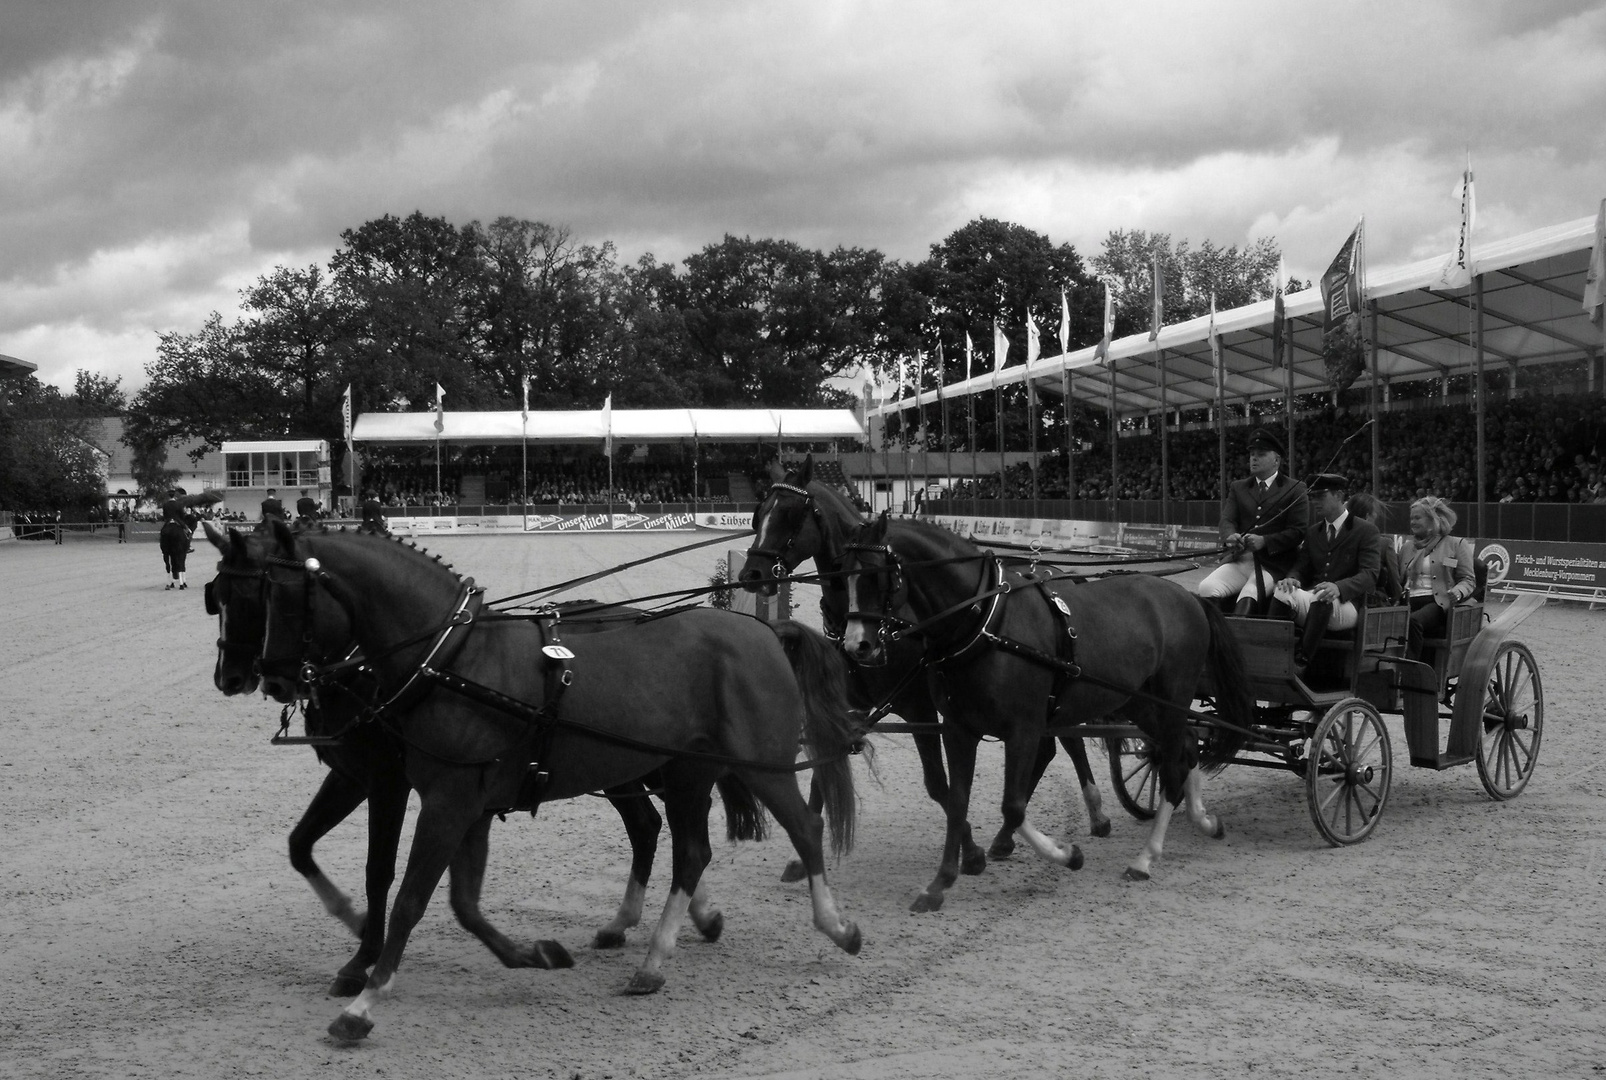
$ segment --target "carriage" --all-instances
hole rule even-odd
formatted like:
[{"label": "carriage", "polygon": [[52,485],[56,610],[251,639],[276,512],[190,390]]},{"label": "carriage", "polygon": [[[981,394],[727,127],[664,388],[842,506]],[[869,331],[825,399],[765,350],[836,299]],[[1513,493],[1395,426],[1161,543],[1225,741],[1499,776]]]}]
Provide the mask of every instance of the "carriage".
[{"label": "carriage", "polygon": [[[1377,828],[1391,792],[1396,756],[1384,715],[1402,717],[1408,761],[1415,767],[1441,770],[1474,762],[1485,791],[1495,800],[1511,800],[1523,790],[1536,766],[1543,725],[1544,704],[1540,672],[1531,650],[1512,633],[1544,600],[1527,594],[1496,610],[1486,609],[1481,599],[1453,607],[1444,637],[1426,639],[1420,661],[1404,658],[1409,609],[1402,606],[1364,608],[1354,630],[1327,634],[1307,671],[1296,671],[1294,656],[1297,640],[1291,622],[1247,617],[1227,619],[1243,650],[1256,707],[1254,733],[1233,764],[1285,769],[1303,777],[1311,819],[1322,836],[1335,847],[1363,841]],[[1154,816],[1160,797],[1142,735],[1115,725],[1097,725],[1081,733],[1106,739],[1116,797],[1130,813],[1144,821]],[[1196,735],[1207,737],[1213,722],[1206,713],[1195,713]],[[1214,690],[1206,681],[1199,704],[1207,710]]]}]

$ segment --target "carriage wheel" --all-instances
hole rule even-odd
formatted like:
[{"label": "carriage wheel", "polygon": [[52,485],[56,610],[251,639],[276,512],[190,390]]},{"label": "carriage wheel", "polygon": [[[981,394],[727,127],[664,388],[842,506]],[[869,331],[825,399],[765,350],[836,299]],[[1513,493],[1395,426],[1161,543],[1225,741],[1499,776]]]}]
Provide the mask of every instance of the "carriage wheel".
[{"label": "carriage wheel", "polygon": [[1318,724],[1313,735],[1306,765],[1307,799],[1312,820],[1325,839],[1335,847],[1356,843],[1368,838],[1381,817],[1389,795],[1392,773],[1392,751],[1387,731],[1378,712],[1366,701],[1349,697],[1332,707]]},{"label": "carriage wheel", "polygon": [[1162,797],[1148,742],[1140,737],[1106,739],[1110,761],[1112,781],[1118,801],[1135,818],[1142,821],[1153,820]]},{"label": "carriage wheel", "polygon": [[1540,676],[1531,651],[1521,642],[1507,641],[1502,644],[1493,658],[1486,683],[1476,760],[1479,775],[1485,789],[1492,798],[1503,801],[1514,797],[1522,791],[1536,767],[1543,726],[1543,700]]}]

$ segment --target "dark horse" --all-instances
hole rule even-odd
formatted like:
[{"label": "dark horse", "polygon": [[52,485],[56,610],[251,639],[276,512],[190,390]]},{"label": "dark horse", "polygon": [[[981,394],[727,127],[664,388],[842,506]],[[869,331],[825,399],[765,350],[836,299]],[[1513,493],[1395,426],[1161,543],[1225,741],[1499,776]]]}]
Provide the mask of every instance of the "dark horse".
[{"label": "dark horse", "polygon": [[1025,817],[1040,743],[1054,726],[1116,716],[1139,727],[1151,745],[1157,778],[1165,795],[1144,848],[1126,869],[1128,877],[1145,880],[1162,847],[1172,808],[1186,796],[1188,817],[1206,834],[1224,836],[1220,820],[1204,811],[1199,765],[1217,769],[1240,750],[1244,734],[1227,729],[1206,743],[1202,762],[1185,713],[1207,663],[1213,673],[1220,717],[1242,730],[1251,722],[1251,707],[1239,649],[1221,613],[1171,580],[1138,574],[1119,575],[1079,584],[1061,580],[1043,585],[1004,570],[1001,563],[969,542],[935,526],[881,517],[847,544],[844,561],[850,605],[843,645],[851,657],[873,662],[893,624],[903,623],[939,663],[944,745],[950,769],[949,832],[938,874],[917,902],[916,910],[937,908],[957,877],[958,831],[968,808],[977,745],[982,737],[998,737],[1005,747],[1004,824],[1048,859],[1075,868],[1081,855],[1037,830]]},{"label": "dark horse", "polygon": [[[839,575],[846,540],[866,523],[857,508],[833,486],[813,478],[813,458],[809,454],[800,469],[773,486],[755,512],[753,526],[756,537],[737,578],[745,590],[775,593],[774,581],[810,558],[822,576],[822,616],[828,634],[840,639],[848,610],[846,580]],[[875,666],[851,663],[850,696],[857,707],[870,708],[888,698],[889,710],[912,724],[931,724],[931,731],[911,733],[920,757],[928,797],[947,809],[949,786],[936,727],[939,717],[928,678],[919,669],[925,649],[911,638],[889,643]],[[1066,735],[1060,740],[1074,763],[1093,835],[1109,836],[1111,821],[1104,811],[1082,739]],[[961,868],[965,873],[981,873],[987,859],[973,841],[969,822],[950,823],[960,836]],[[1016,847],[1012,830],[1005,825],[994,838],[986,854],[998,859],[1008,857]],[[1056,752],[1051,739],[1045,741],[1033,769],[1038,780]]]},{"label": "dark horse", "polygon": [[[333,997],[359,994],[383,944],[385,916],[409,791],[400,743],[381,725],[360,722],[365,709],[375,704],[376,687],[367,675],[355,670],[304,711],[309,736],[339,736],[334,744],[314,746],[318,758],[330,770],[289,837],[290,863],[307,881],[327,910],[360,939],[357,951],[338,972],[329,991]],[[220,630],[214,684],[225,695],[252,694],[260,683],[256,667],[265,632],[265,557],[277,543],[263,533],[226,532],[206,521],[207,536],[223,555],[215,579],[207,585],[208,610],[219,618]],[[616,948],[625,944],[625,931],[639,923],[662,822],[640,781],[605,792],[622,819],[633,850],[625,896],[613,920],[596,933],[594,948]],[[451,871],[451,905],[460,922],[509,967],[562,968],[572,966],[573,959],[558,941],[541,940],[526,948],[515,944],[482,917],[471,867],[484,863],[488,829],[472,831]],[[365,879],[366,914],[323,873],[313,856],[314,845],[366,801],[369,808],[369,846]],[[756,804],[733,776],[719,781],[731,839],[761,839],[763,822]],[[618,627],[618,622],[576,622],[564,626],[568,635]],[[723,925],[717,913],[697,925],[706,940],[717,940]]]},{"label": "dark horse", "polygon": [[405,774],[422,803],[411,849],[381,951],[364,989],[329,1028],[339,1038],[361,1038],[373,1027],[367,1013],[393,980],[410,933],[466,837],[499,809],[528,808],[654,775],[659,783],[672,838],[672,888],[647,954],[627,990],[647,994],[663,985],[662,968],[688,909],[708,918],[710,905],[699,879],[711,855],[707,826],[713,786],[726,773],[737,776],[786,831],[808,870],[815,926],[850,954],[860,949],[859,929],[840,914],[824,877],[823,822],[799,795],[794,764],[801,741],[813,758],[839,849],[850,845],[856,806],[847,757],[854,735],[845,698],[842,663],[825,638],[798,626],[771,628],[743,616],[702,609],[557,644],[536,622],[478,618],[478,590],[439,563],[393,540],[361,534],[292,531],[275,523],[276,550],[268,559],[267,619],[261,664],[264,689],[279,701],[291,701],[308,690],[306,678],[355,639],[377,683],[382,722],[402,744]]}]

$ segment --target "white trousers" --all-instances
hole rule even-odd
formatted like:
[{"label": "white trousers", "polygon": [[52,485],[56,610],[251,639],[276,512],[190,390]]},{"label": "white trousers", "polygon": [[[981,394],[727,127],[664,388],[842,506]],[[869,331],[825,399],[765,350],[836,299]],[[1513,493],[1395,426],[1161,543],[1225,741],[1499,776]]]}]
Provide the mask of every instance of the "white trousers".
[{"label": "white trousers", "polygon": [[[1313,591],[1295,588],[1289,594],[1277,597],[1293,610],[1297,624],[1303,625],[1310,607],[1316,600],[1316,595]],[[1328,626],[1328,630],[1346,630],[1355,626],[1358,620],[1358,610],[1352,602],[1342,601],[1335,605]]]},{"label": "white trousers", "polygon": [[[1201,582],[1198,589],[1198,596],[1209,599],[1232,598],[1236,601],[1244,598],[1259,599],[1254,580],[1255,573],[1253,553],[1245,551],[1236,560],[1220,565]],[[1274,575],[1263,567],[1260,574],[1265,596],[1269,598],[1272,594],[1275,581]]]}]

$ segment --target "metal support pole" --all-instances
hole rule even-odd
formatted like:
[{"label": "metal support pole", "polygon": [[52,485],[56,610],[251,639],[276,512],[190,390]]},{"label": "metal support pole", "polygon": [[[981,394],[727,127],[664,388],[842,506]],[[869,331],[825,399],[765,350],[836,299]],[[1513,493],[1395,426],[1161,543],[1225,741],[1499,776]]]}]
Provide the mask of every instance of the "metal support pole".
[{"label": "metal support pole", "polygon": [[1118,494],[1118,431],[1119,423],[1117,407],[1115,359],[1107,356],[1106,362],[1109,390],[1110,462],[1110,484],[1108,497],[1111,504],[1113,521],[1113,510]]},{"label": "metal support pole", "polygon": [[1004,499],[1007,493],[1006,482],[1005,449],[1003,415],[1003,389],[995,385],[994,389],[995,399],[995,422],[996,440],[999,457],[998,463],[999,481],[998,500]]},{"label": "metal support pole", "polygon": [[1485,410],[1483,319],[1483,277],[1480,273],[1473,281],[1475,360],[1476,456],[1477,462],[1477,525],[1479,538],[1485,537],[1486,509]]},{"label": "metal support pole", "polygon": [[1286,441],[1289,459],[1287,465],[1290,476],[1296,475],[1294,463],[1295,444],[1294,439],[1293,342],[1291,325],[1284,336],[1284,353],[1283,362],[1285,377],[1285,415]]},{"label": "metal support pole", "polygon": [[1029,376],[1025,380],[1027,402],[1028,444],[1031,466],[1030,497],[1033,503],[1032,516],[1038,516],[1036,505],[1039,496],[1038,477],[1039,462],[1037,440],[1037,415],[1035,390]]},{"label": "metal support pole", "polygon": [[1160,391],[1161,508],[1162,514],[1162,525],[1167,527],[1171,524],[1170,515],[1169,463],[1168,440],[1169,416],[1166,366],[1164,352],[1156,342],[1154,351]]},{"label": "metal support pole", "polygon": [[1369,349],[1370,353],[1369,414],[1372,421],[1371,436],[1371,468],[1370,486],[1373,497],[1382,498],[1380,484],[1380,430],[1378,350],[1378,317],[1376,300],[1368,301],[1370,321],[1370,334]]},{"label": "metal support pole", "polygon": [[1072,420],[1073,415],[1072,402],[1073,378],[1068,368],[1062,368],[1062,387],[1064,407],[1064,419],[1066,431],[1067,501],[1072,504],[1072,513],[1077,493],[1075,478],[1075,438]]},{"label": "metal support pole", "polygon": [[1224,389],[1225,371],[1217,372],[1215,416],[1218,438],[1218,499],[1225,499],[1227,492],[1226,410]]}]

